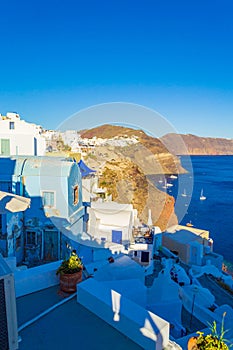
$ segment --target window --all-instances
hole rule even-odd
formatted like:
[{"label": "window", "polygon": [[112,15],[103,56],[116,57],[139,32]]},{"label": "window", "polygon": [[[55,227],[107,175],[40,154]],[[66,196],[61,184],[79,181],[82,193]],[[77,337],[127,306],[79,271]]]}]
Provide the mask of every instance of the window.
[{"label": "window", "polygon": [[35,246],[37,243],[37,236],[36,232],[32,231],[27,231],[26,234],[26,245],[31,245]]},{"label": "window", "polygon": [[15,129],[15,123],[13,122],[9,122],[9,129],[11,130]]},{"label": "window", "polygon": [[55,205],[55,192],[51,191],[43,191],[42,194],[42,198],[43,206],[46,207],[54,207]]},{"label": "window", "polygon": [[73,189],[73,204],[76,205],[78,204],[79,198],[79,187],[77,184]]},{"label": "window", "polygon": [[[6,219],[6,214],[0,214],[0,240],[3,239],[1,240],[6,240],[7,236]],[[0,253],[1,251],[1,245],[0,247]]]},{"label": "window", "polygon": [[10,155],[10,139],[0,139],[0,143],[1,155],[8,156]]}]

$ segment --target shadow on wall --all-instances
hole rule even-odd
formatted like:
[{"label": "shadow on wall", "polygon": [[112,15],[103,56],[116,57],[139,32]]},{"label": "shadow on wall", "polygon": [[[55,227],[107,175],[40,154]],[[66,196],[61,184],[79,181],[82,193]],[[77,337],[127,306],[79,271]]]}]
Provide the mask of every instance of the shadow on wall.
[{"label": "shadow on wall", "polygon": [[156,315],[128,299],[119,293],[106,287],[101,283],[93,279],[87,279],[87,280],[78,285],[77,301],[92,312],[93,312],[99,317],[145,349],[152,349],[161,350],[167,346],[169,341],[169,323]]}]

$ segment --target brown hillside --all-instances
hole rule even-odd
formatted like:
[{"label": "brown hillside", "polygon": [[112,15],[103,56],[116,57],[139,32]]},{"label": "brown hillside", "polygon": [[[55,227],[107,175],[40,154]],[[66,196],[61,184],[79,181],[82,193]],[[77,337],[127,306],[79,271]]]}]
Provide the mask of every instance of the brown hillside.
[{"label": "brown hillside", "polygon": [[138,212],[138,215],[141,221],[146,223],[148,219],[148,210],[151,209],[152,219],[154,225],[158,226],[163,230],[172,225],[177,224],[177,219],[174,213],[174,198],[161,191],[156,188],[149,182],[144,174],[135,163],[129,160],[120,158],[115,160],[107,162],[106,163],[99,180],[99,185],[106,188],[108,192],[112,194],[112,199],[120,203],[131,203]]},{"label": "brown hillside", "polygon": [[135,135],[135,136],[139,136],[142,134],[146,134],[141,130],[137,130],[130,128],[121,126],[106,124],[88,130],[84,130],[80,135],[84,138],[92,138],[96,136],[97,137],[105,139],[111,138],[119,136],[130,136],[128,137]]},{"label": "brown hillside", "polygon": [[136,136],[140,142],[146,146],[148,148],[154,153],[166,153],[167,151],[166,147],[165,147],[159,139],[149,136],[143,131],[141,130],[136,130],[131,128],[114,125],[105,124],[105,125],[100,126],[86,131],[81,134],[82,138],[91,138],[95,137],[99,138],[108,139],[116,137],[126,137],[124,136],[131,137]]},{"label": "brown hillside", "polygon": [[133,161],[142,169],[145,174],[161,174],[184,173],[185,171],[181,166],[179,159],[168,151],[167,149],[159,139],[149,136],[145,132],[141,130],[137,130],[120,126],[110,125],[106,124],[89,130],[84,132],[82,135],[83,138],[92,138],[94,137],[107,139],[117,137],[132,137],[134,136],[138,138],[139,143],[125,147],[115,147],[115,151],[122,156],[130,158]]},{"label": "brown hillside", "polygon": [[[188,155],[186,154],[193,155],[233,155],[233,139],[216,138],[204,137],[200,137],[193,135],[189,134],[185,135],[173,134],[168,134],[161,138],[162,141],[173,154],[178,155]],[[183,146],[180,141],[181,137],[184,143]]]}]

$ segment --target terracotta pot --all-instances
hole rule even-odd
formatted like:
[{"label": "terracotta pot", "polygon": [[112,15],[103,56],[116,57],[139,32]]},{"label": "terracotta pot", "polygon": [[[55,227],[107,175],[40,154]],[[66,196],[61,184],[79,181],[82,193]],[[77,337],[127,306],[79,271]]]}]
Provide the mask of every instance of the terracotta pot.
[{"label": "terracotta pot", "polygon": [[80,271],[73,274],[60,274],[60,289],[64,292],[69,293],[76,292],[76,284],[82,281],[82,270],[80,270]]},{"label": "terracotta pot", "polygon": [[188,350],[196,350],[198,349],[197,342],[197,337],[191,337],[188,342]]}]

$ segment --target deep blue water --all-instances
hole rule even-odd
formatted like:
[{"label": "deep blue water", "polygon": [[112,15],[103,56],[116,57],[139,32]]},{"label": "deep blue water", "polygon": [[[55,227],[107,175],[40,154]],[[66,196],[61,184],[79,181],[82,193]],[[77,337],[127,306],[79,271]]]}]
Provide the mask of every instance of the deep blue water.
[{"label": "deep blue water", "polygon": [[[217,253],[222,254],[227,261],[233,263],[233,156],[192,156],[191,160],[193,168],[193,174],[194,186],[190,204],[188,208],[188,212],[181,221],[182,224],[186,224],[191,219],[194,225],[194,226],[209,230],[210,234],[214,241],[214,251]],[[207,200],[201,201],[200,198],[200,194],[202,187]],[[185,166],[185,156],[181,160]]]},{"label": "deep blue water", "polygon": [[[191,221],[195,227],[210,231],[210,236],[214,241],[214,251],[224,256],[224,260],[231,269],[233,268],[233,156],[197,156],[185,157],[181,157],[181,162],[184,167],[188,166],[188,162],[191,160],[193,172],[179,176],[179,179],[168,179],[168,182],[172,183],[173,187],[168,188],[167,192],[175,197],[177,202],[176,209],[176,213],[181,224],[185,224]],[[207,200],[201,201],[200,199],[201,188]],[[180,196],[186,188],[187,197]],[[193,189],[191,184],[189,183],[193,183]]]}]

